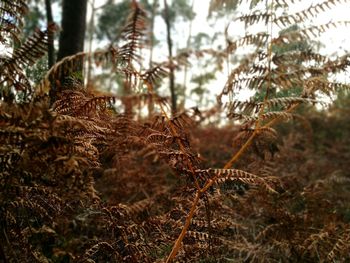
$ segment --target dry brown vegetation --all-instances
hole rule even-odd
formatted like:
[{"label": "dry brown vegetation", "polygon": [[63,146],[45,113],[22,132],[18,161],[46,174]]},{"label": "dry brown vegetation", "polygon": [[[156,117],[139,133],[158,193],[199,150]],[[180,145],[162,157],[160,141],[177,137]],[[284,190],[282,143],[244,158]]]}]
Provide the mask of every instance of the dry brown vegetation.
[{"label": "dry brown vegetation", "polygon": [[[242,84],[250,85],[266,91],[263,100],[242,102],[231,99],[229,103],[208,111],[190,109],[171,116],[166,98],[157,95],[153,88],[155,84],[167,75],[168,62],[140,72],[135,67],[147,24],[145,11],[134,2],[133,11],[123,32],[125,44],[91,54],[82,53],[64,59],[49,70],[40,84],[33,86],[22,71],[34,63],[46,50],[47,36],[55,27],[49,28],[47,32],[37,32],[24,43],[15,48],[11,56],[1,58],[0,79],[0,189],[0,262],[280,262],[346,262],[350,260],[350,179],[348,170],[349,150],[349,109],[338,110],[335,106],[326,113],[319,113],[308,106],[294,113],[301,104],[313,104],[317,102],[316,92],[331,93],[338,89],[347,89],[348,85],[328,81],[328,75],[348,69],[349,61],[348,55],[332,60],[309,50],[277,55],[272,53],[272,43],[280,45],[306,38],[311,31],[323,30],[327,25],[283,34],[274,39],[257,35],[228,43],[226,53],[234,53],[238,45],[256,44],[256,52],[232,71],[219,98],[232,95]],[[99,93],[97,87],[86,87],[72,75],[75,65],[89,60],[97,66],[112,67],[112,73],[124,77],[124,85],[131,90],[129,96],[117,96]],[[21,19],[26,10],[25,2],[3,0],[0,5],[1,15],[0,42],[18,38],[22,26]],[[228,117],[241,123],[218,128],[208,120],[220,112],[226,112]],[[301,87],[301,92],[290,97],[274,97],[273,88],[285,90]],[[312,14],[331,7],[335,1],[326,1],[322,5],[304,13],[297,19],[307,19]],[[151,103],[159,113],[144,117],[134,114],[141,108]],[[293,24],[297,18],[291,15],[268,22]],[[241,17],[248,24],[261,20],[265,14]],[[48,94],[53,85],[57,91],[57,100],[52,103]],[[132,93],[139,84],[147,87],[147,94]],[[113,105],[118,102],[125,111],[119,114]],[[211,51],[212,56],[225,56],[221,53]],[[267,52],[260,49],[267,43]]]}]

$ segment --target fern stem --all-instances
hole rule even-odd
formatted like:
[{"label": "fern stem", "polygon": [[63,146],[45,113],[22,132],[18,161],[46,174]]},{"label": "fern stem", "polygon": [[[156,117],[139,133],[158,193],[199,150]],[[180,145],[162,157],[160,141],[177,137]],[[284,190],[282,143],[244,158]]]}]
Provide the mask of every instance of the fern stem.
[{"label": "fern stem", "polygon": [[[203,192],[200,186],[196,177],[195,176],[194,168],[192,166],[190,161],[188,161],[188,164],[195,183],[197,190],[195,198],[192,204],[191,210],[190,211],[186,218],[186,220],[181,232],[174,245],[171,252],[168,257],[166,261],[167,262],[171,262],[176,255],[181,246],[182,241],[186,234],[189,226],[194,215],[195,210],[199,201],[200,197]],[[160,102],[159,104],[160,108],[163,115],[166,119],[169,125],[172,135],[175,136],[177,142],[179,146],[181,151],[185,154],[185,148],[182,143],[180,139],[178,139],[178,135],[175,128],[172,123],[163,106]],[[148,91],[152,94],[150,95],[154,96],[154,90],[152,84],[146,81],[143,82],[146,84]]]},{"label": "fern stem", "polygon": [[195,198],[193,201],[191,209],[189,213],[186,218],[186,220],[181,232],[174,245],[171,252],[168,257],[166,261],[166,263],[168,263],[172,261],[175,257],[177,253],[181,246],[182,241],[185,236],[187,232],[187,230],[190,225],[192,219],[194,215],[195,210],[200,199],[200,198],[202,191],[197,191],[196,194]]},{"label": "fern stem", "polygon": [[[225,164],[224,169],[227,169],[231,167],[238,159],[244,152],[249,146],[252,142],[258,131],[260,126],[260,120],[266,106],[266,102],[268,99],[269,95],[269,91],[271,87],[272,79],[271,73],[272,51],[272,14],[274,3],[274,1],[272,0],[271,7],[271,11],[270,32],[270,40],[268,44],[267,50],[268,56],[268,81],[266,91],[264,98],[264,101],[260,110],[258,114],[258,118],[255,124],[255,129],[253,133],[248,139],[246,142],[234,156]],[[266,4],[268,4],[268,0],[266,2]],[[260,86],[262,85],[261,83]]]},{"label": "fern stem", "polygon": [[[268,57],[269,61],[268,62],[269,72],[268,85],[266,91],[265,97],[264,98],[264,102],[259,112],[259,117],[256,122],[256,127],[253,133],[235,155],[225,164],[224,169],[227,169],[231,167],[245,151],[249,147],[253,140],[259,130],[260,122],[260,118],[263,114],[267,99],[268,101],[269,89],[270,89],[272,80],[271,79],[272,43],[271,39],[272,37],[272,21],[271,23],[271,36],[270,41],[268,47]],[[166,261],[167,263],[172,261],[176,255],[179,249],[180,249],[181,243],[187,232],[187,230],[194,215],[194,211],[197,205],[201,195],[207,191],[207,189],[213,185],[219,175],[216,175],[215,177],[208,180],[204,187],[197,191],[196,196],[192,204],[191,210],[186,219],[185,225],[184,225],[180,234],[176,241],[172,250]],[[272,2],[272,9],[273,7],[273,0]]]},{"label": "fern stem", "polygon": [[[164,109],[163,105],[160,103],[159,102],[159,106],[163,115],[166,119],[168,123],[172,134],[176,139],[176,141],[178,144],[182,153],[186,156],[186,153],[185,148],[183,144],[179,138],[179,136],[176,130],[169,117]],[[190,161],[188,160],[187,159],[189,167],[196,186],[197,190],[200,190],[200,186],[196,177],[195,176],[195,172]],[[152,96],[156,95],[154,93],[154,90],[152,84],[147,81],[143,81],[146,85],[148,90],[151,94]]]}]

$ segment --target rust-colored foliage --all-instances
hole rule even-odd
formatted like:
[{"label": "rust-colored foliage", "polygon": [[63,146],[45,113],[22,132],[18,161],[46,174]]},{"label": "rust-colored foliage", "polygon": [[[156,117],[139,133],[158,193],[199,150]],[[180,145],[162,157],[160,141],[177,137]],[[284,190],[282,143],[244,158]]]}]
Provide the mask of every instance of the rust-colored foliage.
[{"label": "rust-colored foliage", "polygon": [[[293,111],[299,104],[317,104],[316,91],[332,94],[336,89],[347,89],[347,85],[328,81],[326,74],[343,70],[350,64],[347,56],[332,60],[311,51],[279,55],[259,49],[263,44],[270,46],[293,41],[324,28],[302,30],[298,33],[285,34],[273,39],[262,34],[250,35],[236,41],[229,41],[225,53],[213,50],[189,51],[174,58],[174,65],[180,67],[186,64],[189,56],[194,55],[199,59],[205,54],[215,57],[222,64],[225,54],[234,52],[238,46],[254,44],[259,48],[231,72],[219,100],[228,95],[228,103],[207,111],[201,111],[195,108],[177,113],[170,117],[167,98],[156,94],[154,87],[167,73],[168,62],[140,72],[137,68],[139,48],[143,48],[147,19],[145,11],[133,0],[133,11],[123,32],[123,43],[92,54],[80,53],[56,63],[37,86],[31,85],[23,72],[24,67],[33,64],[45,51],[47,44],[47,34],[55,30],[53,26],[44,32],[37,32],[9,56],[0,59],[0,227],[0,261],[9,262],[273,262],[344,262],[350,260],[350,220],[348,159],[349,132],[348,111],[339,118],[335,112],[330,118],[315,112],[305,117]],[[74,76],[75,65],[87,61],[93,62],[94,67],[111,67],[111,73],[122,77],[130,93],[123,96],[98,92],[93,86],[88,88]],[[0,21],[0,42],[17,40],[22,24],[21,19],[27,8],[23,0],[4,1],[0,3],[2,17]],[[327,9],[339,1],[325,1],[298,14],[273,19],[268,13],[243,16],[239,19],[249,24],[260,22],[283,24],[295,23]],[[232,95],[244,84],[267,91],[263,100],[236,101]],[[208,125],[211,117],[225,110],[228,117],[241,123],[218,128]],[[302,88],[300,94],[276,98],[270,89],[276,86],[286,90],[296,85]],[[154,102],[155,114],[147,117],[142,116],[140,108]],[[57,98],[51,105],[48,93],[53,84],[57,90]],[[296,61],[314,61],[318,67],[301,67]],[[297,120],[296,129],[286,125],[275,125],[282,121]],[[139,85],[147,88],[147,93],[134,93]],[[315,132],[313,142],[310,136],[312,128]],[[17,19],[7,21],[8,15]],[[285,5],[289,1],[275,1]]]}]

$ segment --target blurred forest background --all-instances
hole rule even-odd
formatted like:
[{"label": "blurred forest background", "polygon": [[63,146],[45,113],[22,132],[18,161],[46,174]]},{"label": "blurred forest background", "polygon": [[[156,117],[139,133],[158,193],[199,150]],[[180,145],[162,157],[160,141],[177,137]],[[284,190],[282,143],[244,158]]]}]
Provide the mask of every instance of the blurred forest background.
[{"label": "blurred forest background", "polygon": [[349,0],[318,0],[313,1],[283,0],[120,0],[0,0],[0,238],[0,262],[350,262],[350,120],[349,68],[350,62],[347,11],[350,7]]},{"label": "blurred forest background", "polygon": [[[214,106],[216,102],[216,97],[222,89],[231,69],[237,66],[240,62],[251,50],[245,46],[229,56],[224,63],[219,58],[203,53],[200,60],[194,55],[194,50],[213,50],[225,52],[228,42],[253,32],[266,32],[270,29],[260,24],[250,28],[242,21],[237,18],[246,13],[255,13],[259,10],[266,10],[269,4],[264,1],[241,1],[237,0],[196,2],[183,0],[170,2],[158,0],[159,1],[141,1],[140,3],[147,12],[149,26],[147,34],[147,48],[139,51],[142,58],[142,67],[146,68],[155,63],[161,63],[172,57],[180,60],[176,60],[177,68],[172,71],[169,83],[164,83],[159,87],[162,94],[171,97],[172,107],[184,109],[184,107],[201,106],[208,108]],[[122,41],[122,30],[131,9],[130,1],[109,1],[100,0],[77,2],[73,4],[68,4],[66,9],[62,10],[62,1],[34,1],[29,1],[29,13],[25,18],[24,37],[28,37],[35,28],[45,28],[47,21],[61,25],[62,13],[66,10],[69,24],[73,24],[80,19],[79,27],[73,32],[80,32],[75,39],[70,39],[59,41],[59,34],[55,34],[54,45],[49,55],[49,67],[66,55],[70,55],[82,50],[90,52],[117,44]],[[302,50],[315,49],[324,55],[339,56],[348,53],[349,39],[343,33],[346,27],[337,27],[313,36],[312,40],[306,40],[292,48]],[[295,30],[295,26],[308,26],[312,24],[330,23],[334,20],[346,20],[346,11],[349,6],[348,1],[342,1],[341,5],[336,5],[333,12],[314,15],[310,21],[304,21],[298,25],[290,25],[288,29],[277,25],[272,29],[274,35],[281,33],[281,30]],[[98,78],[93,80],[104,90],[123,95],[121,80],[105,71],[97,71]],[[283,8],[283,12],[297,13],[313,5],[322,3],[322,1],[314,1],[309,4],[291,0],[291,4]],[[38,81],[45,73],[47,68],[44,57],[35,68],[28,71],[32,79]],[[257,93],[256,89],[243,88],[234,94],[241,100],[246,100]],[[63,46],[65,41],[72,43],[80,43],[80,47],[72,47],[65,52]],[[85,81],[91,81],[93,72],[91,68],[86,68]],[[343,80],[347,77],[343,74],[338,79]],[[281,49],[274,52],[286,52]],[[74,10],[70,14],[69,9]],[[77,16],[80,11],[81,15]]]}]

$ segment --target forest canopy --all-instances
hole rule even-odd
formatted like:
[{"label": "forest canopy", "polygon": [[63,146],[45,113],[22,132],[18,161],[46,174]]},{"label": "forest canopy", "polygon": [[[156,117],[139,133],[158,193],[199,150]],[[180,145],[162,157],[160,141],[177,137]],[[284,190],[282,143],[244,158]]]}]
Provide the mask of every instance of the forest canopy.
[{"label": "forest canopy", "polygon": [[350,58],[346,33],[350,22],[340,15],[350,4],[348,0],[321,0],[308,2],[293,0],[240,1],[236,0],[187,1],[183,0],[105,0],[0,0],[0,226],[0,262],[319,262],[346,262],[350,260],[350,177],[348,163],[350,159],[349,76]]}]

